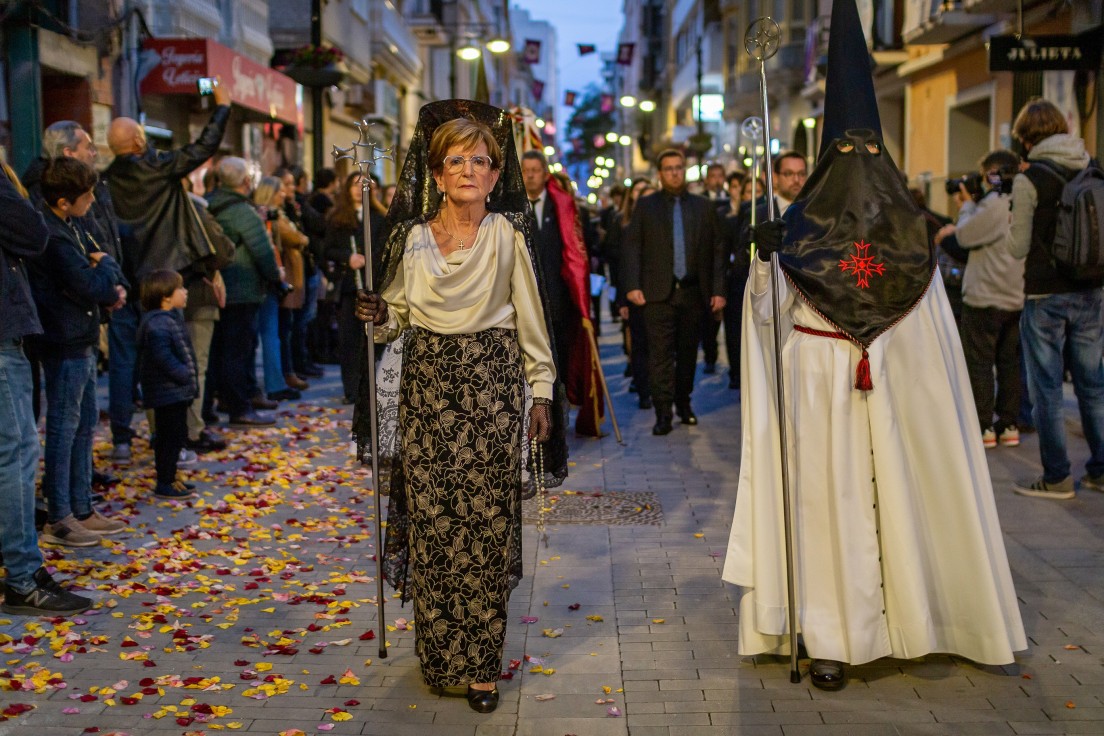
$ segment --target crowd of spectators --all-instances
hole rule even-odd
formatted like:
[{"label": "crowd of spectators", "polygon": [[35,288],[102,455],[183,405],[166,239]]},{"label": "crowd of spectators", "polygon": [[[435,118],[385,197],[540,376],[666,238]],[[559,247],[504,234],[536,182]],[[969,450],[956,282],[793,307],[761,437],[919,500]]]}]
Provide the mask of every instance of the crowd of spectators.
[{"label": "crowd of spectators", "polygon": [[[112,121],[105,142],[114,156],[109,166],[97,172],[97,144],[77,121],[60,121],[44,130],[42,153],[20,178],[6,166],[0,181],[0,299],[5,317],[0,324],[0,559],[6,570],[3,611],[17,614],[66,615],[87,609],[92,601],[65,590],[44,569],[38,542],[85,548],[126,529],[126,520],[105,515],[98,491],[120,478],[93,469],[93,437],[100,415],[96,397],[97,374],[107,367],[111,471],[123,475],[136,457],[132,447],[141,430],[133,415],[146,410],[156,473],[154,497],[176,500],[194,497],[194,485],[177,478],[177,467],[195,462],[198,454],[227,448],[227,430],[212,429],[274,426],[279,402],[298,399],[310,379],[324,376],[322,365],[349,354],[342,367],[346,399],[355,395],[362,330],[355,328],[351,307],[356,271],[360,266],[361,183],[355,176],[341,181],[330,168],[316,171],[317,188],[299,168],[261,177],[241,158],[220,154],[231,111],[226,90],[215,87],[211,118],[194,142],[168,151],[149,144],[143,124],[123,116]],[[379,231],[384,207],[372,196],[372,211]],[[45,414],[44,450],[37,426]],[[257,376],[258,347],[263,368]]]}]

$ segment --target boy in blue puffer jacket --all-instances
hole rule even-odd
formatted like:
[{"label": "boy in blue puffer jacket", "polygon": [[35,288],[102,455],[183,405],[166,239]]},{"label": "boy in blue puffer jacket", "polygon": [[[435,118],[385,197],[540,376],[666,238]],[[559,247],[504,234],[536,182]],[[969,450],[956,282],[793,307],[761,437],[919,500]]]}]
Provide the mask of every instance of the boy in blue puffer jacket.
[{"label": "boy in blue puffer jacket", "polygon": [[188,293],[178,272],[168,270],[155,270],[148,274],[141,283],[141,304],[145,313],[137,333],[139,360],[139,378],[146,406],[154,410],[156,428],[154,447],[157,481],[154,495],[168,499],[185,499],[195,497],[194,485],[176,479],[177,463],[187,438],[187,409],[198,394],[198,381],[195,354],[185,326],[182,310],[186,306]]}]

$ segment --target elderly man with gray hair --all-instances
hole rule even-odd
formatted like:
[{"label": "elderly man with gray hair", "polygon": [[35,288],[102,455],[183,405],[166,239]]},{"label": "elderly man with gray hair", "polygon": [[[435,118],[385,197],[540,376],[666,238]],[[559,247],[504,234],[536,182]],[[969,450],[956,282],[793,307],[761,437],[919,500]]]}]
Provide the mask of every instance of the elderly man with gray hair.
[{"label": "elderly man with gray hair", "polygon": [[[109,414],[112,436],[116,443],[129,443],[132,433],[130,428],[134,405],[134,376],[135,336],[138,324],[138,300],[135,294],[123,307],[111,313],[108,330],[109,370]],[[44,168],[50,160],[65,157],[74,158],[94,168],[98,157],[97,147],[80,123],[72,120],[52,122],[43,132],[42,154],[29,165],[23,176],[23,182],[36,206],[41,204],[40,179]],[[98,177],[94,190],[94,200],[87,214],[74,220],[94,241],[120,265],[124,264],[118,221],[109,188],[104,177]],[[102,485],[115,479],[108,475],[94,472],[93,483]],[[34,392],[35,416],[39,414],[39,390]],[[36,366],[33,372],[36,388],[39,374]],[[29,358],[36,364],[36,357],[31,348]],[[130,289],[130,283],[123,283],[124,288]]]},{"label": "elderly man with gray hair", "polygon": [[226,303],[216,330],[213,351],[220,406],[230,414],[230,425],[245,427],[271,425],[275,420],[271,415],[257,412],[252,408],[250,371],[255,371],[255,358],[258,336],[258,311],[269,290],[282,282],[283,277],[263,221],[249,198],[251,184],[245,160],[237,157],[227,157],[220,160],[216,169],[219,188],[208,194],[208,210],[236,246],[233,262],[221,271],[226,287]]}]

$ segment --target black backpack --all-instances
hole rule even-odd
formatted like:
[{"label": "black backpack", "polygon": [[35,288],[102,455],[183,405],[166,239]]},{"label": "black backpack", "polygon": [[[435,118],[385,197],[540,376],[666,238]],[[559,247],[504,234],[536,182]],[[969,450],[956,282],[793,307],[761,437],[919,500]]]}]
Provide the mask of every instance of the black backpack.
[{"label": "black backpack", "polygon": [[1070,177],[1068,173],[1047,161],[1036,161],[1044,170],[1061,180],[1063,187],[1057,203],[1057,212],[1055,232],[1051,248],[1051,257],[1060,273],[1075,280],[1098,279],[1104,277],[1104,169],[1094,160],[1085,168]]}]

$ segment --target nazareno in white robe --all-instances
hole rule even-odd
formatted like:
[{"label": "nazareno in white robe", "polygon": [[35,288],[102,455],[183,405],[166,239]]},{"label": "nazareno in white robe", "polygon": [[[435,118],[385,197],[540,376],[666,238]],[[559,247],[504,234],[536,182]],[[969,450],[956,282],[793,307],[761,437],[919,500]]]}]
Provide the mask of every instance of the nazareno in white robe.
[{"label": "nazareno in white robe", "polygon": [[[783,355],[791,484],[795,522],[798,628],[810,657],[860,664],[882,657],[915,658],[930,653],[952,653],[984,664],[1006,664],[1027,645],[1006,555],[958,332],[938,274],[912,312],[873,342],[868,351],[873,387],[868,393],[853,388],[860,350],[848,341],[793,331],[793,324],[834,331],[780,276]],[[743,587],[740,603],[739,653],[789,653],[784,536],[776,404],[770,265],[756,260],[744,297],[741,381],[743,439],[737,500],[722,578]]]}]

